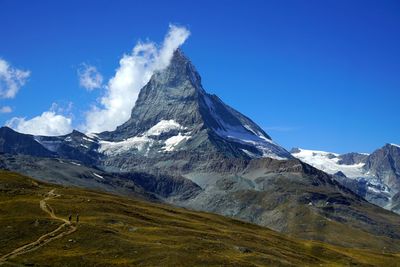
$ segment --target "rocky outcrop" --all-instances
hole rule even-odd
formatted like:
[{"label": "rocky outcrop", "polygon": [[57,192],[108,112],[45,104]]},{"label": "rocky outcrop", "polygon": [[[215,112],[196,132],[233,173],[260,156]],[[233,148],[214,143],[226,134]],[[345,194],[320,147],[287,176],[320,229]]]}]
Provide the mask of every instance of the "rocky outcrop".
[{"label": "rocky outcrop", "polygon": [[31,135],[23,134],[19,133],[7,127],[0,127],[0,153],[20,154],[27,155],[42,157],[53,157],[57,155],[50,151],[45,148],[33,138],[35,137]]},{"label": "rocky outcrop", "polygon": [[375,176],[386,184],[393,190],[400,191],[400,147],[396,145],[391,144],[387,144],[379,149],[373,152],[367,159],[365,164],[364,169]]},{"label": "rocky outcrop", "polygon": [[339,157],[340,159],[338,163],[344,165],[352,165],[361,163],[365,163],[366,159],[368,158],[368,154],[363,154],[357,153],[351,152],[353,153],[348,153],[340,155]]}]

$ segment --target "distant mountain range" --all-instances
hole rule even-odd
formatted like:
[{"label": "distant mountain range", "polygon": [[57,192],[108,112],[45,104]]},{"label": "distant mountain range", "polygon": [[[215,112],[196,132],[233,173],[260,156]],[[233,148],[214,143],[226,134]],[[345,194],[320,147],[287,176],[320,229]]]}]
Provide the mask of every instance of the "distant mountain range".
[{"label": "distant mountain range", "polygon": [[388,144],[376,150],[372,154],[356,153],[339,154],[328,152],[308,150],[296,148],[291,151],[293,156],[321,170],[333,175],[334,179],[369,201],[384,208],[395,212],[400,213],[400,146],[395,144]]},{"label": "distant mountain range", "polygon": [[155,73],[147,84],[141,90],[129,120],[113,131],[94,134],[85,134],[75,131],[67,135],[54,137],[20,134],[7,127],[0,128],[0,167],[23,173],[41,180],[68,185],[73,185],[164,202],[193,209],[209,211],[259,224],[297,237],[365,248],[376,248],[387,247],[394,251],[400,248],[400,220],[398,215],[369,203],[365,199],[398,212],[399,168],[399,148],[390,144],[370,155],[354,153],[343,155],[297,149],[290,153],[276,143],[252,120],[225,104],[217,96],[208,94],[202,87],[200,76],[188,58],[178,48],[167,68]]}]

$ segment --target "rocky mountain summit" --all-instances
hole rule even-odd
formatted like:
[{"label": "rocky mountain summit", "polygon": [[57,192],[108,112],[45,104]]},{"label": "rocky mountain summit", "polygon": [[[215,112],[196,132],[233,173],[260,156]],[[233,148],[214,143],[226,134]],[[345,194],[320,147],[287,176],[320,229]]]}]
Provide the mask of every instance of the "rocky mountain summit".
[{"label": "rocky mountain summit", "polygon": [[[100,142],[100,151],[107,155],[106,167],[118,167],[127,171],[137,169],[139,165],[146,168],[153,167],[160,161],[166,162],[171,157],[181,161],[178,167],[175,161],[170,168],[190,169],[197,168],[196,163],[200,158],[204,160],[218,156],[247,159],[253,158],[268,157],[279,159],[288,159],[292,157],[285,149],[273,142],[271,138],[257,125],[253,121],[222,102],[217,96],[206,93],[202,86],[200,76],[193,65],[178,48],[174,55],[170,64],[166,69],[155,73],[146,86],[141,90],[129,120],[114,131],[99,134]],[[150,166],[143,162],[143,158],[150,162]],[[164,164],[160,168],[164,170],[168,167]]]}]

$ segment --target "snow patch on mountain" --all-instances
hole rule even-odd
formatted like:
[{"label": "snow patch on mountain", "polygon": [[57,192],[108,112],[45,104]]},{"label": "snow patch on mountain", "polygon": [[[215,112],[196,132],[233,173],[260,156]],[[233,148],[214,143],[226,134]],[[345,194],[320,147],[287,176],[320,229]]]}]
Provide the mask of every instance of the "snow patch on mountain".
[{"label": "snow patch on mountain", "polygon": [[121,154],[130,150],[135,149],[139,151],[143,151],[144,149],[145,148],[153,142],[154,141],[146,136],[134,136],[136,137],[129,138],[125,140],[119,142],[99,141],[100,147],[98,150],[100,153],[104,153],[106,155],[114,155]]},{"label": "snow patch on mountain", "polygon": [[[213,128],[216,134],[225,139],[247,145],[253,146],[261,153],[262,157],[267,157],[281,160],[289,158],[277,154],[276,151],[282,150],[279,145],[273,142],[272,140],[256,129],[252,128],[250,125],[243,123],[237,125],[233,125],[228,122],[219,116],[216,108],[212,100],[208,95],[204,95],[204,99],[207,106],[210,111],[210,113],[214,119],[218,124],[218,128]],[[248,151],[241,150],[251,157],[260,157]]]},{"label": "snow patch on mountain", "polygon": [[390,145],[400,148],[400,145],[399,145],[392,143]]},{"label": "snow patch on mountain", "polygon": [[181,133],[177,134],[179,135],[173,136],[169,138],[165,141],[165,146],[162,148],[166,151],[173,151],[177,145],[179,145],[182,141],[187,140],[192,136],[188,135],[182,135]]},{"label": "snow patch on mountain", "polygon": [[329,174],[334,174],[340,171],[344,173],[348,178],[355,178],[364,177],[367,175],[363,169],[365,163],[361,163],[352,165],[339,164],[340,159],[339,154],[328,152],[312,150],[301,149],[297,149],[296,152],[292,153],[293,156],[312,166],[321,170]]},{"label": "snow patch on mountain", "polygon": [[244,124],[243,126],[249,131],[251,132],[260,138],[268,142],[272,142],[273,144],[272,140],[263,135],[262,133],[256,130],[252,129],[250,125],[248,125]]},{"label": "snow patch on mountain", "polygon": [[254,158],[258,157],[253,153],[245,149],[240,149],[245,153],[249,156],[249,157]]},{"label": "snow patch on mountain", "polygon": [[257,135],[252,132],[250,132],[245,128],[241,126],[235,126],[229,125],[225,123],[222,120],[221,125],[223,128],[218,129],[214,129],[216,133],[222,137],[228,138],[230,139],[234,139],[247,143],[265,143],[274,144],[271,140],[261,135]]},{"label": "snow patch on mountain", "polygon": [[96,140],[89,137],[82,137],[82,139],[89,142],[94,142],[92,143],[96,142]]},{"label": "snow patch on mountain", "polygon": [[98,140],[99,138],[99,136],[95,133],[86,133],[86,136],[91,139],[94,140]]},{"label": "snow patch on mountain", "polygon": [[[289,159],[286,157],[282,157],[277,155],[274,151],[274,147],[280,146],[276,144],[271,140],[261,134],[259,135],[254,134],[253,130],[251,133],[242,126],[234,126],[226,124],[222,120],[222,124],[223,128],[213,130],[220,136],[226,139],[230,140],[247,145],[253,146],[259,150],[262,154],[262,157],[268,157],[276,159]],[[249,155],[251,154],[245,153]]]},{"label": "snow patch on mountain", "polygon": [[[140,135],[132,137],[124,140],[123,141],[113,142],[101,140],[99,141],[100,147],[98,151],[107,155],[116,155],[124,153],[134,149],[142,152],[148,149],[157,143],[164,144],[163,149],[165,151],[173,151],[177,145],[183,141],[189,139],[190,137],[189,133],[184,134],[180,132],[187,128],[181,125],[173,120],[162,120]],[[177,135],[170,137],[164,141],[162,140],[157,140],[153,137],[157,137],[163,134],[168,133],[175,130],[180,131]]]},{"label": "snow patch on mountain", "polygon": [[171,132],[169,131],[176,130],[182,130],[186,128],[184,127],[175,121],[173,120],[162,120],[148,130],[146,133],[147,136],[158,136],[164,133]]},{"label": "snow patch on mountain", "polygon": [[100,179],[104,180],[104,177],[94,172],[92,174],[96,177]]}]

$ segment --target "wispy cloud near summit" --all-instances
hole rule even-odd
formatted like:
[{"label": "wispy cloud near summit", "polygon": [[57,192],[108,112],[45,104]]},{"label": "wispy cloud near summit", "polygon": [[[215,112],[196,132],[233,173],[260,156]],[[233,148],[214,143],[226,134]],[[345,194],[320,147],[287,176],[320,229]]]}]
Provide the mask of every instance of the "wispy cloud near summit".
[{"label": "wispy cloud near summit", "polygon": [[[119,66],[116,70],[115,75],[104,86],[103,81],[103,77],[94,66],[83,64],[78,71],[80,86],[90,91],[96,89],[104,90],[100,98],[85,114],[84,123],[78,127],[81,131],[95,133],[114,129],[129,119],[133,107],[136,101],[141,88],[148,82],[154,72],[162,69],[168,66],[175,50],[184,43],[190,34],[188,29],[171,24],[162,44],[158,45],[152,42],[138,42],[134,47],[130,53],[123,55],[119,62]],[[74,124],[71,115],[67,116],[52,108],[31,119],[27,119],[23,117],[15,117],[7,121],[6,125],[11,127],[20,132],[37,135],[61,135],[66,134],[72,131]],[[30,73],[15,69],[10,68],[7,62],[0,60],[0,79],[4,80],[7,88],[0,87],[0,97],[14,97],[20,86],[24,84]],[[7,113],[7,108],[2,111]]]},{"label": "wispy cloud near summit", "polygon": [[160,48],[154,42],[138,42],[129,54],[125,54],[121,59],[115,74],[109,81],[104,94],[100,100],[86,115],[86,121],[83,130],[87,132],[99,132],[108,130],[112,130],[129,119],[131,111],[137,99],[140,90],[149,80],[154,71],[167,67],[172,57],[175,50],[186,41],[190,33],[185,27],[170,25],[169,30]]},{"label": "wispy cloud near summit", "polygon": [[89,65],[85,63],[84,62],[78,70],[79,82],[80,86],[90,91],[101,88],[103,85],[103,77],[100,73],[95,66]]}]

